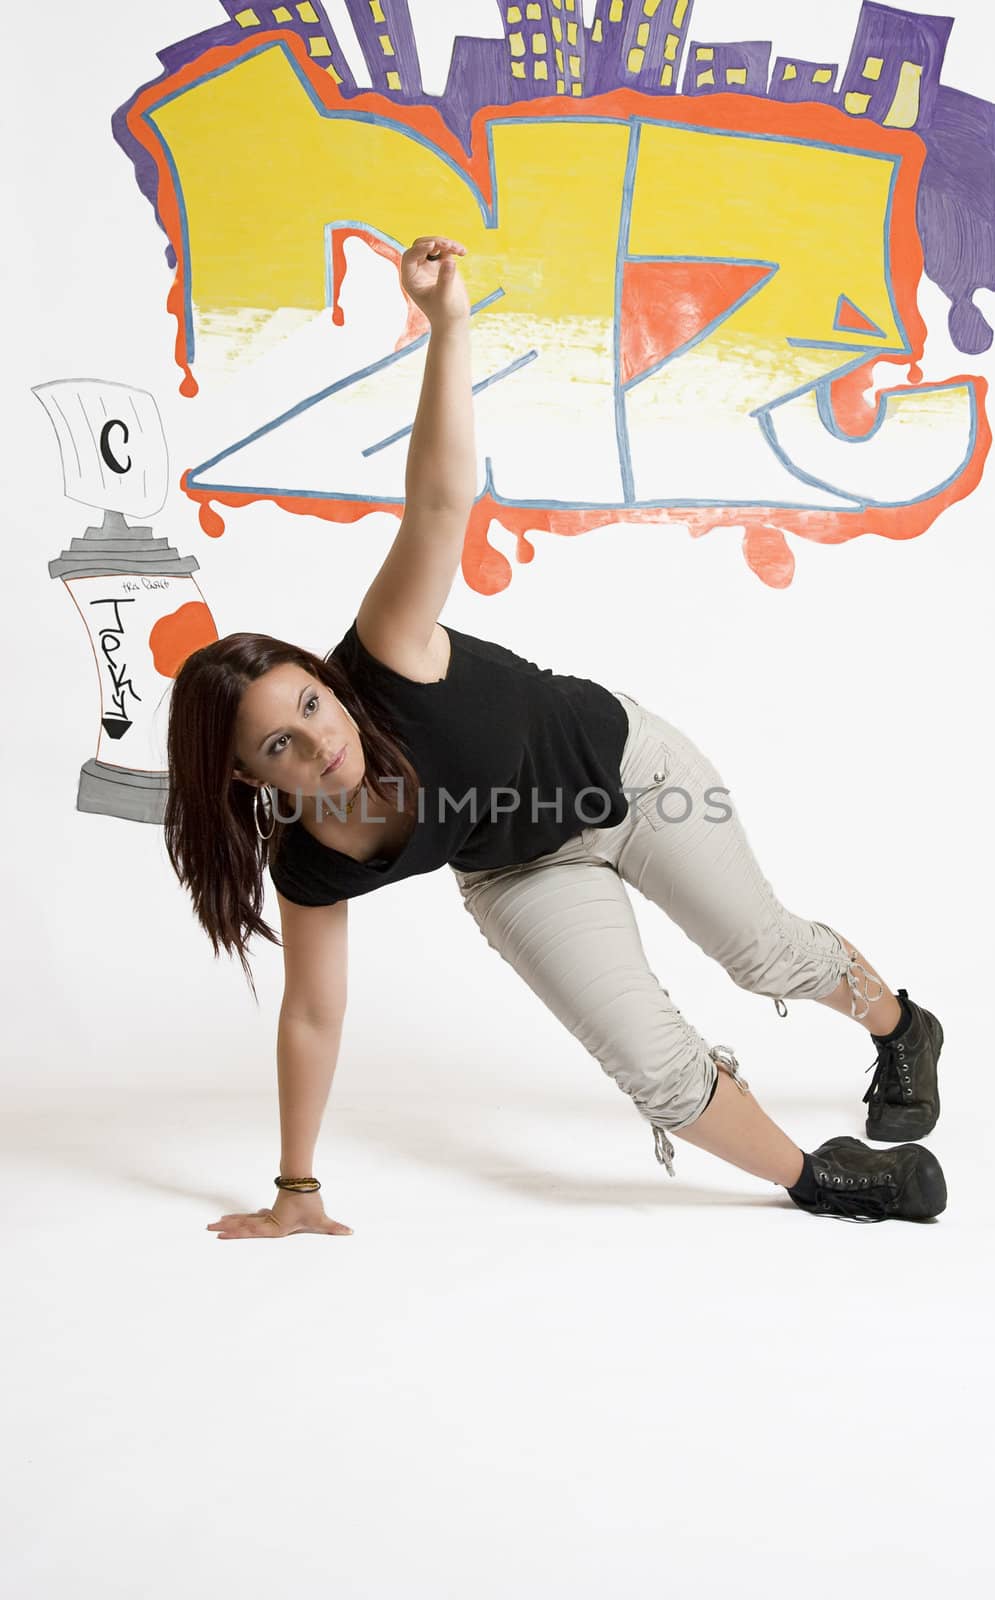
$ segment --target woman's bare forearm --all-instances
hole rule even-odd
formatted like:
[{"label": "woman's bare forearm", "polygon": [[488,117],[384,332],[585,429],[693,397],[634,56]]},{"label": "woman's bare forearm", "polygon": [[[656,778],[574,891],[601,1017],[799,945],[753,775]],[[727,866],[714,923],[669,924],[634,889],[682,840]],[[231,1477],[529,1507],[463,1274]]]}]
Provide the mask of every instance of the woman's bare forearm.
[{"label": "woman's bare forearm", "polygon": [[476,466],[469,321],[469,317],[432,328],[428,344],[422,386],[407,455],[405,489],[407,502],[432,508],[472,506],[476,492]]},{"label": "woman's bare forearm", "polygon": [[295,1177],[312,1175],[315,1148],[339,1053],[343,1018],[315,1022],[281,1011],[278,1028],[277,1055],[281,1137],[280,1176]]}]

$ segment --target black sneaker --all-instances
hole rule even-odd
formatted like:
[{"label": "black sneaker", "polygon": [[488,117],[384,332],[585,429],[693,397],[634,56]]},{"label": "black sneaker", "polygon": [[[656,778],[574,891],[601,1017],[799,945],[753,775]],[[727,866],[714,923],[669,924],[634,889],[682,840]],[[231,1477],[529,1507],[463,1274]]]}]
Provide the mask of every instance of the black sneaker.
[{"label": "black sneaker", "polygon": [[813,1201],[804,1201],[789,1189],[789,1196],[796,1205],[815,1214],[832,1215],[855,1221],[881,1221],[889,1219],[924,1220],[944,1211],[948,1195],[943,1173],[937,1158],[921,1145],[905,1144],[886,1151],[873,1150],[854,1137],[840,1136],[827,1140],[811,1154],[817,1191]]},{"label": "black sneaker", "polygon": [[937,1079],[937,1063],[943,1040],[943,1030],[936,1016],[909,1000],[906,989],[896,991],[909,1007],[911,1019],[903,1034],[892,1043],[877,1043],[877,1056],[867,1069],[877,1068],[863,1100],[868,1106],[865,1131],[867,1139],[891,1143],[922,1138],[932,1130],[938,1120],[940,1107]]}]

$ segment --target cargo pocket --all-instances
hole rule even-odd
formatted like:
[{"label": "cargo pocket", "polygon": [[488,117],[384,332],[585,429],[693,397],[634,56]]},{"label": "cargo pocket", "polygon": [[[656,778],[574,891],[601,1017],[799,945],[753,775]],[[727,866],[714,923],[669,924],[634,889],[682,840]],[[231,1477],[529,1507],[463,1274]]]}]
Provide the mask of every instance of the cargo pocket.
[{"label": "cargo pocket", "polygon": [[654,766],[649,783],[641,786],[644,791],[635,798],[635,808],[654,830],[659,831],[689,819],[693,809],[693,801],[689,790],[681,785],[681,778],[686,769],[679,757],[668,745],[661,745],[656,753]]}]

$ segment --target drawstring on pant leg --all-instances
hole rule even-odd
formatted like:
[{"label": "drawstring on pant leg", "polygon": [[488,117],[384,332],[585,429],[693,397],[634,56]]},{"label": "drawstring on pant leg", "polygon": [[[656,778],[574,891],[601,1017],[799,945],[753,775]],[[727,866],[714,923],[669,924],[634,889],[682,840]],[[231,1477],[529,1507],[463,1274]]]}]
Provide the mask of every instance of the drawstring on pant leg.
[{"label": "drawstring on pant leg", "polygon": [[[846,971],[846,979],[851,992],[851,1014],[856,1020],[860,1020],[868,1014],[871,1004],[883,996],[885,989],[878,979],[874,977],[857,957],[857,952],[851,948],[849,952],[850,961]],[[860,994],[855,968],[864,974],[865,979],[864,994]],[[866,984],[871,981],[878,983],[878,995],[869,996]],[[854,1005],[858,998],[866,1002],[864,1011],[858,1015]]]},{"label": "drawstring on pant leg", "polygon": [[[709,1053],[718,1068],[730,1075],[742,1093],[750,1092],[748,1083],[741,1075],[738,1061],[731,1046],[722,1045],[709,1046]],[[655,1154],[658,1161],[664,1165],[670,1177],[675,1177],[674,1160],[675,1152],[674,1147],[665,1130],[657,1124],[653,1124]]]},{"label": "drawstring on pant leg", "polygon": [[709,1052],[719,1067],[730,1075],[736,1083],[741,1092],[745,1093],[749,1092],[749,1083],[740,1075],[738,1062],[731,1046],[717,1045],[712,1047]]},{"label": "drawstring on pant leg", "polygon": [[664,1165],[670,1177],[676,1177],[673,1162],[675,1152],[674,1147],[663,1129],[659,1125],[653,1124],[655,1153],[657,1160]]},{"label": "drawstring on pant leg", "polygon": [[[858,958],[856,950],[852,948],[848,949],[841,936],[835,934],[844,952],[849,958],[844,974],[851,992],[850,1012],[855,1019],[860,1020],[867,1015],[871,1004],[882,997],[885,991],[884,987]],[[786,1002],[783,996],[774,998],[773,1002],[780,1018],[786,1018],[788,1014]],[[877,982],[879,991],[877,995],[869,995],[867,988],[869,982]],[[857,974],[859,970],[865,977],[864,992],[861,993]],[[858,1014],[855,1003],[859,1000],[865,1002],[865,1009]],[[819,924],[831,932],[836,933],[825,924]]]}]

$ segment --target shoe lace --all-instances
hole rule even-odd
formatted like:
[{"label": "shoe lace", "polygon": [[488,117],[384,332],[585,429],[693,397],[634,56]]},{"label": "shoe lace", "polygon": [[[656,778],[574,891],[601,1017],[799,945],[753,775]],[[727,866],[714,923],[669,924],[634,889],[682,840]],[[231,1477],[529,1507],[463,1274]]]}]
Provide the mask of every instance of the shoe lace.
[{"label": "shoe lace", "polygon": [[[892,1180],[892,1176],[889,1172],[877,1177],[869,1177],[858,1189],[844,1190],[838,1186],[821,1183],[816,1199],[816,1213],[820,1215],[835,1215],[857,1222],[879,1222],[885,1220],[897,1208],[897,1195]],[[872,1189],[886,1187],[889,1191],[888,1199],[873,1197],[868,1192]]]},{"label": "shoe lace", "polygon": [[911,1086],[911,1081],[906,1070],[905,1050],[906,1042],[904,1037],[896,1041],[880,1043],[877,1047],[877,1052],[874,1059],[865,1070],[877,1069],[863,1097],[863,1103],[885,1097],[886,1089],[890,1082],[902,1092],[902,1079]]}]

